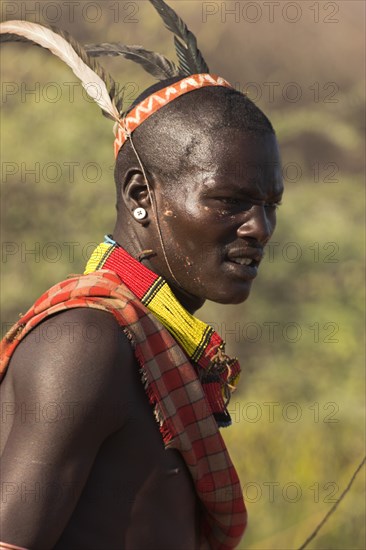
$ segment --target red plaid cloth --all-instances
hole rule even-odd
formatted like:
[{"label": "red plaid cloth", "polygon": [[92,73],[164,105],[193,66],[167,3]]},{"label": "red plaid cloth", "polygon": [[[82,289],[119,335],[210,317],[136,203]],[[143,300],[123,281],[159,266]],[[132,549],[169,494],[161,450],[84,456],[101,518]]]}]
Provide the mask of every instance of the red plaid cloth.
[{"label": "red plaid cloth", "polygon": [[101,270],[88,275],[77,276],[57,284],[39,298],[29,310],[10,330],[1,342],[0,363],[0,377],[4,376],[9,362],[17,345],[33,328],[47,317],[61,311],[72,308],[89,307],[110,311],[129,337],[142,372],[145,389],[159,421],[165,447],[177,449],[183,457],[192,476],[198,496],[203,506],[201,537],[201,550],[227,550],[235,548],[242,537],[246,524],[246,512],[239,480],[215,421],[194,368],[183,351],[170,334],[144,305],[131,293],[114,272],[107,270]]}]

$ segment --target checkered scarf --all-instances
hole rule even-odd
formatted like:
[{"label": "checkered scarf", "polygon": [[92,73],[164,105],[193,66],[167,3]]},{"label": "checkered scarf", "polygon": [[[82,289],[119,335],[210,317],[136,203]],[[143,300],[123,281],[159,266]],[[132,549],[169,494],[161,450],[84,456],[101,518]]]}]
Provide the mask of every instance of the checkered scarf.
[{"label": "checkered scarf", "polygon": [[237,547],[246,526],[246,512],[239,480],[215,421],[195,369],[173,337],[158,320],[136,297],[113,271],[102,270],[86,275],[76,276],[56,285],[40,297],[24,316],[13,326],[1,342],[0,372],[3,377],[16,346],[35,326],[51,315],[70,308],[89,307],[104,310],[112,313],[130,340],[140,369],[145,390],[159,423],[165,447],[177,449],[184,459],[194,481],[196,492],[202,504],[201,541],[200,550],[227,550]]},{"label": "checkered scarf", "polygon": [[86,267],[85,275],[101,269],[109,269],[115,272],[133,293],[157,318],[171,334],[183,349],[194,364],[211,409],[219,427],[225,427],[231,425],[231,419],[227,409],[227,405],[238,382],[240,373],[240,366],[237,358],[230,358],[225,352],[225,344],[222,339],[213,328],[192,315],[181,305],[164,279],[140,263],[109,237],[105,237],[107,242],[102,243],[94,250]]}]

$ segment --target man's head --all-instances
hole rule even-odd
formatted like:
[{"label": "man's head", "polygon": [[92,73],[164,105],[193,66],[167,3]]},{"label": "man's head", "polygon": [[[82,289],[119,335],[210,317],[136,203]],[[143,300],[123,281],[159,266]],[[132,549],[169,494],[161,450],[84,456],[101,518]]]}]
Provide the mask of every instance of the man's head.
[{"label": "man's head", "polygon": [[[139,126],[133,133],[133,143],[145,169],[151,192],[149,192],[136,155],[129,141],[123,146],[118,155],[115,172],[118,214],[114,237],[135,255],[149,248],[156,254],[150,258],[150,267],[166,278],[176,291],[177,283],[173,280],[162,249],[162,240],[169,265],[182,290],[202,303],[206,299],[224,303],[237,303],[246,299],[264,248],[275,228],[275,204],[281,200],[282,182],[279,156],[274,130],[265,115],[244,95],[230,88],[218,87],[206,87],[189,93],[171,102]],[[148,217],[140,222],[133,218],[132,212],[139,205],[148,211]],[[171,80],[151,88],[135,102],[171,83]],[[150,202],[151,197],[155,203],[157,220]],[[239,265],[251,261],[251,266]]]},{"label": "man's head", "polygon": [[[117,148],[123,143],[123,130],[133,131],[133,137],[120,149],[115,170],[118,214],[113,237],[138,258],[141,252],[151,248],[150,268],[168,280],[175,292],[183,295],[186,302],[192,299],[191,309],[209,299],[224,303],[236,303],[246,299],[264,248],[275,228],[275,206],[282,194],[282,181],[277,143],[271,124],[261,111],[244,95],[229,88],[223,79],[213,77],[197,45],[196,38],[176,13],[162,0],[149,0],[174,36],[179,66],[161,55],[138,46],[108,43],[83,47],[62,31],[23,21],[8,21],[0,24],[1,41],[29,41],[50,50],[50,44],[58,44],[51,51],[69,65],[105,115],[117,123]],[[180,92],[184,93],[157,111],[136,128],[123,127],[120,110],[120,95],[117,84],[90,56],[122,56],[140,64],[157,79],[170,77],[146,91],[145,96],[182,79]],[[131,215],[138,206],[147,209],[147,217],[138,221]],[[200,88],[187,93],[189,80]],[[89,85],[91,80],[97,87]]]}]

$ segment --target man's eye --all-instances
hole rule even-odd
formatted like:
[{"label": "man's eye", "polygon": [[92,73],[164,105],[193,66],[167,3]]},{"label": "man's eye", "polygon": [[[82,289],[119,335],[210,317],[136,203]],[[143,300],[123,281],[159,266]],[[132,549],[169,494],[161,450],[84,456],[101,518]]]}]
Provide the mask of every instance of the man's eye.
[{"label": "man's eye", "polygon": [[266,209],[267,208],[278,209],[282,204],[281,200],[276,202],[270,203],[265,204]]},{"label": "man's eye", "polygon": [[240,203],[240,199],[235,198],[231,197],[217,197],[217,200],[224,203],[225,204],[234,204],[232,205],[238,204]]}]

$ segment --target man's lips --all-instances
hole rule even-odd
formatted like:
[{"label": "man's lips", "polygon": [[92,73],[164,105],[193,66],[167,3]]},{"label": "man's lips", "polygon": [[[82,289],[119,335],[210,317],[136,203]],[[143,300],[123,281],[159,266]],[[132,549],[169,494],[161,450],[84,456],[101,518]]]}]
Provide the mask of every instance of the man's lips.
[{"label": "man's lips", "polygon": [[263,258],[264,254],[263,249],[253,248],[248,247],[244,249],[243,248],[231,249],[227,254],[227,259],[231,262],[235,263],[239,265],[249,265],[254,267],[258,266]]}]

